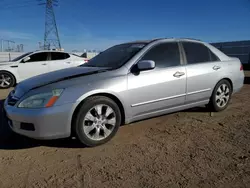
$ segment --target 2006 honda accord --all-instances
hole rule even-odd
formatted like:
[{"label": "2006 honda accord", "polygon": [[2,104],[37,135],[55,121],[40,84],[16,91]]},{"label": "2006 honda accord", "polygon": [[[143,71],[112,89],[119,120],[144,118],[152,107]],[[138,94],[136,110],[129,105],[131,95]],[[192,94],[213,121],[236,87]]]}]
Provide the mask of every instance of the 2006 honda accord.
[{"label": "2006 honda accord", "polygon": [[14,132],[37,139],[51,139],[67,137],[74,135],[84,144],[91,147],[102,144],[110,140],[116,133],[120,125],[147,118],[202,105],[206,105],[215,111],[221,111],[227,108],[232,94],[240,90],[243,86],[244,76],[242,65],[239,59],[228,56],[209,44],[194,39],[156,39],[148,41],[139,41],[115,45],[96,56],[87,63],[75,68],[69,68],[37,76],[26,80],[17,85],[5,101],[4,107],[9,125]]}]

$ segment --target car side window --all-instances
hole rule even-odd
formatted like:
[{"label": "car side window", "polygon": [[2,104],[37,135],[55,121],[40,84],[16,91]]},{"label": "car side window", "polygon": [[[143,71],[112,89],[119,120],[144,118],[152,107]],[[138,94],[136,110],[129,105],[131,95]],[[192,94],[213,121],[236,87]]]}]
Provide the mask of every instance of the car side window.
[{"label": "car side window", "polygon": [[213,63],[215,61],[220,61],[220,60],[212,51],[208,49],[210,53],[210,59]]},{"label": "car side window", "polygon": [[165,43],[159,44],[150,49],[142,58],[141,60],[151,60],[155,61],[155,64],[156,68],[163,68],[167,67],[176,66],[180,65],[180,54],[179,50],[178,43],[174,42],[168,42],[170,43]]},{"label": "car side window", "polygon": [[60,52],[51,52],[51,60],[61,60],[69,58],[71,56],[69,54]]},{"label": "car side window", "polygon": [[31,59],[25,62],[34,62],[43,61],[47,61],[48,53],[46,52],[39,52],[41,53],[36,53],[29,56],[30,58]]},{"label": "car side window", "polygon": [[184,42],[182,42],[182,43],[185,53],[187,59],[187,63],[190,64],[202,63],[207,62],[219,61],[219,59],[209,48],[204,45],[200,43]]}]

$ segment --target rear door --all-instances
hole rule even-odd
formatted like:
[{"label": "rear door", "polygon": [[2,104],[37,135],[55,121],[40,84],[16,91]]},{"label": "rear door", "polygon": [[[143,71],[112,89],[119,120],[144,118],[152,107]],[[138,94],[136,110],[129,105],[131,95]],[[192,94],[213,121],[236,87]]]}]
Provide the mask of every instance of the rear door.
[{"label": "rear door", "polygon": [[25,79],[38,75],[49,72],[48,61],[47,62],[49,53],[47,52],[37,52],[27,57],[31,57],[29,58],[31,59],[25,62],[20,62],[18,66],[18,71],[19,75],[22,80]]},{"label": "rear door", "polygon": [[71,61],[70,56],[68,53],[60,52],[51,52],[50,55],[49,65],[49,69],[50,71],[54,71],[62,69],[69,68],[74,66],[74,62]]},{"label": "rear door", "polygon": [[186,103],[193,103],[203,101],[209,99],[216,84],[220,78],[220,76],[222,69],[222,65],[218,57],[207,47],[204,44],[196,42],[181,42],[184,50],[184,55],[186,58],[187,86],[187,90]]},{"label": "rear door", "polygon": [[178,43],[176,42],[167,42],[158,44],[157,44],[150,49],[140,60],[151,60],[155,61],[155,69],[146,71],[142,71],[138,74],[130,73],[128,75],[128,95],[131,96],[129,103],[131,107],[131,115],[135,117],[140,116],[147,114],[152,114],[172,107],[179,106],[184,104],[186,87],[186,79],[185,66],[181,65],[181,58]]}]

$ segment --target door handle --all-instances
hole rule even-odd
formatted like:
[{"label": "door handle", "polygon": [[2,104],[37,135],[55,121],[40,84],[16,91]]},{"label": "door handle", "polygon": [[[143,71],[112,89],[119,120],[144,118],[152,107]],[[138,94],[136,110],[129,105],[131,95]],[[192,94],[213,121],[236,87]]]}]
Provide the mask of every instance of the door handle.
[{"label": "door handle", "polygon": [[216,65],[212,68],[215,70],[219,70],[221,67]]},{"label": "door handle", "polygon": [[186,74],[183,72],[178,72],[180,71],[176,72],[173,76],[178,78]]},{"label": "door handle", "polygon": [[45,63],[41,64],[44,65],[48,65]]},{"label": "door handle", "polygon": [[71,62],[66,62],[67,64],[71,64]]}]

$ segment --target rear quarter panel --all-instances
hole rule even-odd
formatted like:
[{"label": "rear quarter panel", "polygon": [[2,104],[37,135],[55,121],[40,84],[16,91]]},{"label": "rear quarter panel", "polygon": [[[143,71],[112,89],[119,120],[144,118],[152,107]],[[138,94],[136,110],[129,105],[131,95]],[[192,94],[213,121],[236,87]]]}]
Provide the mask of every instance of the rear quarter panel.
[{"label": "rear quarter panel", "polygon": [[243,87],[244,83],[244,71],[242,70],[240,70],[241,64],[240,60],[237,58],[231,58],[230,60],[221,62],[225,71],[223,71],[224,75],[222,75],[222,77],[226,77],[230,79],[232,82],[233,89],[233,93],[237,92]]},{"label": "rear quarter panel", "polygon": [[230,57],[225,54],[210,44],[206,43],[204,43],[209,49],[219,57],[221,61],[220,64],[222,66],[222,70],[220,74],[219,79],[218,81],[222,79],[227,78],[231,80],[232,81],[233,89],[233,93],[234,93],[238,91],[243,87],[244,81],[244,71],[240,71],[241,63],[239,59],[234,57]]},{"label": "rear quarter panel", "polygon": [[77,66],[81,65],[85,63],[85,59],[81,57],[80,57],[70,54],[70,60],[73,64],[73,66]]}]

